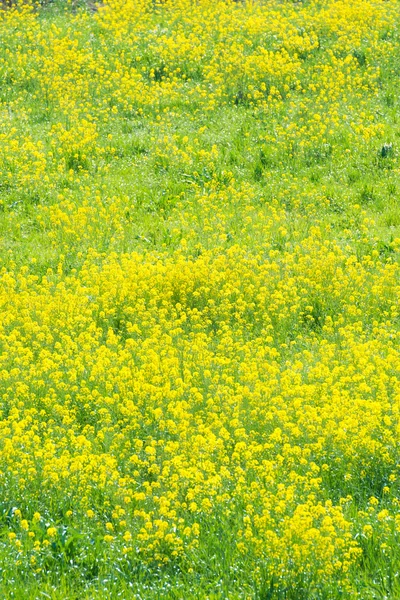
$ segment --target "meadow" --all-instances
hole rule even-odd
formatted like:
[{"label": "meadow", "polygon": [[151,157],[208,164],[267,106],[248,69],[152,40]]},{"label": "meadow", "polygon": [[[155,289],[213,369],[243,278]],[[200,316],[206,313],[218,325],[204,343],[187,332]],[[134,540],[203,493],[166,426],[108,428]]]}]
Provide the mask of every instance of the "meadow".
[{"label": "meadow", "polygon": [[400,596],[400,5],[398,0],[105,0],[103,4],[56,0],[2,4],[0,25],[0,597],[10,600],[67,599],[397,600]]}]

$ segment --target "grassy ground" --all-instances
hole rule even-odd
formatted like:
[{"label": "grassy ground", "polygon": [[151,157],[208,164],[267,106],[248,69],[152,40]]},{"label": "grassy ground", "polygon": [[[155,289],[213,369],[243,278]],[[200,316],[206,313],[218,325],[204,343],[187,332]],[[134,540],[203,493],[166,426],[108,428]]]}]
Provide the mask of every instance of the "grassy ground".
[{"label": "grassy ground", "polygon": [[0,569],[0,596],[7,598],[209,598],[290,600],[399,598],[400,267],[399,152],[399,4],[397,0],[320,0],[256,2],[109,0],[100,6],[59,1],[32,6],[22,4],[0,11]]}]

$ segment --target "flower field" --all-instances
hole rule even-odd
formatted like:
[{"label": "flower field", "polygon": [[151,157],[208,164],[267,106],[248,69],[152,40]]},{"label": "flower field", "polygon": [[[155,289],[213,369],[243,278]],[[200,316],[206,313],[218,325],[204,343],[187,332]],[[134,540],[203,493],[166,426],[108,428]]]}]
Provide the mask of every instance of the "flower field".
[{"label": "flower field", "polygon": [[103,4],[55,0],[40,3],[1,3],[0,23],[0,597],[9,599],[203,599],[264,600],[399,599],[400,593],[400,5],[398,0],[105,0]]}]

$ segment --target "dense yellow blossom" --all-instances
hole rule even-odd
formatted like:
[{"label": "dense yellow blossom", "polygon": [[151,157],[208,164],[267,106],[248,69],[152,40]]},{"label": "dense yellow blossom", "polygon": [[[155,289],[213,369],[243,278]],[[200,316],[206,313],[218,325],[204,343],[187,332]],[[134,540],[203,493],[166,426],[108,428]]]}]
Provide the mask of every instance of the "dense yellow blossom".
[{"label": "dense yellow blossom", "polygon": [[[82,6],[21,4],[0,12],[0,189],[1,193],[0,350],[0,408],[1,564],[41,577],[77,570],[93,581],[104,567],[123,573],[180,573],[207,578],[205,567],[221,554],[231,583],[214,597],[364,598],[353,574],[373,556],[387,557],[399,544],[400,317],[400,223],[393,202],[400,171],[396,155],[392,156],[390,115],[371,109],[387,83],[383,76],[399,49],[396,0],[277,2],[107,0],[92,12]],[[374,167],[378,184],[363,183],[363,174]],[[387,90],[384,99],[388,112],[395,101]]]}]

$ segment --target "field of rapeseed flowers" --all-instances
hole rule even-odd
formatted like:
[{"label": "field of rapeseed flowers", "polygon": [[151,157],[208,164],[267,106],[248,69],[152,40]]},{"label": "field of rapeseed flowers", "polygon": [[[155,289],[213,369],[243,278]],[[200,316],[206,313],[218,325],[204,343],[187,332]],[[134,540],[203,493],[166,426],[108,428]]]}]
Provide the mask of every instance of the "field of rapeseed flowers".
[{"label": "field of rapeseed flowers", "polygon": [[20,599],[157,598],[291,600],[400,598],[400,21],[399,0],[105,0],[102,4],[48,0],[38,4],[2,2],[0,20],[0,597]]}]

